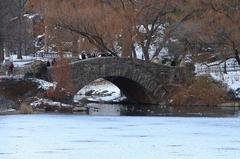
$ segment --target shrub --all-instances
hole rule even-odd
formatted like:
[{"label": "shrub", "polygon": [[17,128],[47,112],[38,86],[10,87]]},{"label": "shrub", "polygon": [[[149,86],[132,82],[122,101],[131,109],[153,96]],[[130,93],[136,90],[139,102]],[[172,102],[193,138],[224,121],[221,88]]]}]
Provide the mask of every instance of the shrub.
[{"label": "shrub", "polygon": [[49,88],[51,89],[47,90],[46,95],[49,99],[56,101],[59,101],[64,102],[69,100],[70,96],[70,95],[67,91],[63,89],[58,86],[54,89],[55,88]]},{"label": "shrub", "polygon": [[180,87],[175,93],[172,98],[173,100],[172,104],[176,106],[186,105],[203,105],[214,106],[225,101],[227,96],[227,92],[224,86],[220,83],[215,82],[214,80],[207,76],[199,76],[192,80],[190,84],[185,86]]},{"label": "shrub", "polygon": [[38,60],[34,62],[31,67],[31,71],[29,72],[29,76],[33,76],[37,78],[47,79],[46,78],[47,70],[47,66],[44,62],[40,61],[38,61]]},{"label": "shrub", "polygon": [[[53,73],[52,71],[53,80],[57,82],[60,88],[64,88],[65,89],[69,92],[72,92],[74,89],[74,87],[72,83],[71,76],[71,68],[68,60],[63,58],[58,58],[60,59],[57,59],[56,63],[53,67]],[[59,91],[58,89],[57,91]]]},{"label": "shrub", "polygon": [[25,114],[32,114],[33,112],[33,110],[31,106],[24,102],[22,104],[21,102],[20,109],[20,113]]}]

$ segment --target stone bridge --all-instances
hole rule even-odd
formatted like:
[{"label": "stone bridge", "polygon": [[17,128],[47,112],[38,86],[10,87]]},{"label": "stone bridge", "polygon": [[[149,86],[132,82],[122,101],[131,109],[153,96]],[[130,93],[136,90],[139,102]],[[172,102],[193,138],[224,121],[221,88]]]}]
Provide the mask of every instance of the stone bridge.
[{"label": "stone bridge", "polygon": [[117,86],[126,96],[130,101],[138,103],[148,103],[155,104],[165,102],[169,94],[177,84],[181,83],[183,79],[182,75],[184,71],[180,68],[172,67],[153,63],[146,61],[135,59],[126,58],[108,57],[101,58],[94,58],[75,62],[71,64],[71,78],[74,85],[77,91],[84,87],[84,86],[97,79],[102,78],[111,82]]}]

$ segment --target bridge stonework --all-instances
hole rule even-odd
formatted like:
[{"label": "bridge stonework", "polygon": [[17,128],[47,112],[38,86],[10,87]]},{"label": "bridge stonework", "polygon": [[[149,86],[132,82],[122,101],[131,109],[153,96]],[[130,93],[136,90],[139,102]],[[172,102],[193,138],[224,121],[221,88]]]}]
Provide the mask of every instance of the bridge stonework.
[{"label": "bridge stonework", "polygon": [[102,78],[107,80],[111,82],[117,86],[126,96],[130,101],[138,103],[147,103],[154,104],[166,102],[168,96],[170,92],[174,86],[182,81],[182,73],[181,69],[153,63],[141,60],[135,59],[126,58],[108,57],[102,58],[96,58],[79,61],[75,62],[71,64],[71,78],[74,85],[77,91],[84,87],[84,86],[97,79]]}]

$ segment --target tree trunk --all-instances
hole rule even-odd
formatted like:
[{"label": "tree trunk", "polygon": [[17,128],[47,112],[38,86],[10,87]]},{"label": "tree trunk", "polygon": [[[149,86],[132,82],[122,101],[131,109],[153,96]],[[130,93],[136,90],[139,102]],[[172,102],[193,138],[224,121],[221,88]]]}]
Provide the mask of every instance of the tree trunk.
[{"label": "tree trunk", "polygon": [[71,47],[73,47],[72,51],[73,55],[76,55],[77,57],[78,53],[78,36],[77,35],[73,35],[73,46]]},{"label": "tree trunk", "polygon": [[151,58],[151,60],[158,56],[159,56],[160,51],[163,49],[163,44],[159,45],[159,46],[156,50]]},{"label": "tree trunk", "polygon": [[4,42],[0,41],[0,63],[2,63],[4,59],[4,48],[3,43]]},{"label": "tree trunk", "polygon": [[19,38],[18,36],[19,40],[18,38],[19,43],[18,41],[19,45],[18,43],[19,46],[18,47],[17,59],[22,59],[22,38],[23,40],[22,34],[23,36],[22,31],[22,16],[20,12],[19,14],[18,19],[19,27],[18,25],[18,30]]},{"label": "tree trunk", "polygon": [[44,42],[44,51],[48,53],[49,51],[49,41],[48,34],[49,30],[48,32],[48,26],[46,25],[44,29],[45,29],[44,33],[45,31]]},{"label": "tree trunk", "polygon": [[131,57],[132,55],[132,46],[131,37],[129,33],[125,30],[124,30],[123,34],[122,49],[122,57]]},{"label": "tree trunk", "polygon": [[9,42],[4,43],[6,44],[5,47],[5,57],[9,57],[10,56],[10,52],[9,49],[10,45]]},{"label": "tree trunk", "polygon": [[145,47],[141,50],[143,50],[144,58],[146,61],[149,61],[150,58],[149,57],[148,48]]},{"label": "tree trunk", "polygon": [[224,66],[224,73],[227,74],[227,66],[226,61],[225,59]]},{"label": "tree trunk", "polygon": [[17,59],[22,59],[22,42],[20,38],[18,51],[17,55]]},{"label": "tree trunk", "polygon": [[132,56],[133,58],[137,58],[137,54],[133,43],[132,46]]},{"label": "tree trunk", "polygon": [[236,48],[234,52],[235,54],[235,59],[237,60],[238,64],[239,65],[240,65],[240,61],[239,52]]},{"label": "tree trunk", "polygon": [[123,44],[122,48],[123,46],[122,53],[122,57],[131,57],[131,47],[129,47],[129,45],[125,43],[126,44]]}]

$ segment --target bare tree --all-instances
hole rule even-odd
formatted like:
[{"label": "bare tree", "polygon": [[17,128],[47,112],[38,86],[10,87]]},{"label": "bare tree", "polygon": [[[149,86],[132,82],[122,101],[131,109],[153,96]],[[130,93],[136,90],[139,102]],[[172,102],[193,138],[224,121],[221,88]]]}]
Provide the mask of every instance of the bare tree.
[{"label": "bare tree", "polygon": [[[75,49],[77,45],[76,41],[84,42],[84,46],[91,46],[101,51],[115,56],[130,57],[136,57],[137,49],[142,51],[144,60],[149,60],[158,55],[161,49],[165,47],[176,48],[178,46],[180,54],[184,51],[184,54],[201,52],[205,47],[210,46],[221,53],[224,58],[228,58],[233,55],[240,62],[238,58],[239,50],[239,23],[238,19],[239,15],[239,0],[230,1],[224,0],[198,0],[194,1],[188,0],[141,0],[137,1],[127,0],[91,0],[87,1],[81,0],[72,1],[62,0],[54,0],[56,1],[46,0],[47,11],[46,16],[47,26],[50,32],[56,34],[49,37],[56,37],[57,31],[63,32],[68,31],[75,36],[75,43]],[[57,4],[58,8],[55,7]],[[231,24],[230,26],[226,24]],[[176,43],[172,41],[177,41]]]},{"label": "bare tree", "polygon": [[[1,40],[1,55],[3,55],[3,45],[7,51],[9,49],[16,50],[17,47],[18,48],[17,55],[18,53],[18,58],[22,58],[22,52],[24,45],[24,40],[26,40],[26,34],[25,29],[26,31],[26,25],[24,20],[25,6],[27,0],[10,0],[6,1],[2,1],[0,2],[1,10],[0,9],[1,17],[1,32],[0,30]],[[17,44],[18,46],[15,45]]]},{"label": "bare tree", "polygon": [[188,40],[195,43],[195,47],[197,48],[196,53],[204,52],[205,51],[211,49],[211,51],[216,53],[221,58],[221,62],[223,62],[230,58],[235,58],[239,65],[240,63],[239,53],[240,47],[239,49],[240,43],[240,23],[239,19],[240,15],[240,0],[213,0],[209,1],[201,0],[195,0],[195,8],[199,10],[198,14],[197,14],[189,21],[185,23],[181,29],[188,37]]},{"label": "bare tree", "polygon": [[25,11],[25,5],[27,1],[28,0],[17,0],[16,4],[17,8],[17,12],[18,26],[18,32],[19,44],[17,57],[18,59],[22,59],[22,54],[23,44],[24,38],[23,40],[24,32],[24,28],[25,28],[23,20]]},{"label": "bare tree", "polygon": [[[151,47],[156,48],[154,55],[157,55],[163,46],[166,40],[165,39],[170,37],[170,31],[167,29],[170,25],[170,19],[179,4],[177,0],[165,0],[133,1],[129,0],[113,1],[108,0],[96,1],[97,0],[86,1],[80,0],[72,2],[68,1],[60,1],[56,0],[54,1],[48,1],[48,10],[47,17],[49,20],[50,24],[53,28],[57,28],[61,30],[69,30],[79,35],[100,50],[115,56],[132,57],[136,57],[136,47],[141,47],[142,51],[143,51],[145,60],[149,60]],[[53,10],[50,8],[54,8],[58,3],[58,8]]]},{"label": "bare tree", "polygon": [[4,59],[4,46],[9,37],[6,28],[7,30],[7,25],[9,24],[9,20],[11,16],[10,14],[10,10],[9,6],[11,5],[10,1],[0,1],[0,18],[1,16],[0,21],[0,64]]}]

